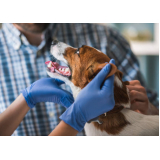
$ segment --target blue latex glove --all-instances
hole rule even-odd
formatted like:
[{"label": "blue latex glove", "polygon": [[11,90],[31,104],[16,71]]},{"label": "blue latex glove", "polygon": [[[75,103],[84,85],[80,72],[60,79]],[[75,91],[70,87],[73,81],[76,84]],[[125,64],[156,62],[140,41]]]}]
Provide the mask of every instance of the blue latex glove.
[{"label": "blue latex glove", "polygon": [[59,86],[65,82],[62,81],[57,79],[49,78],[45,78],[38,80],[32,84],[27,88],[22,91],[22,93],[29,107],[32,108],[34,107],[36,103],[41,102],[50,102],[59,103],[64,106],[67,107],[69,107],[74,101],[72,94],[67,91],[64,90],[59,87]]},{"label": "blue latex glove", "polygon": [[[114,75],[113,75],[107,79],[104,83],[102,87],[101,86],[105,78],[109,72],[112,65],[108,64],[97,74],[97,75],[86,87],[81,90],[75,101],[60,117],[60,119],[71,126],[78,131],[81,131],[84,127],[85,123],[94,118],[102,114],[111,110],[112,110],[115,105],[114,94]],[[111,60],[110,63],[115,63],[114,60]]]}]

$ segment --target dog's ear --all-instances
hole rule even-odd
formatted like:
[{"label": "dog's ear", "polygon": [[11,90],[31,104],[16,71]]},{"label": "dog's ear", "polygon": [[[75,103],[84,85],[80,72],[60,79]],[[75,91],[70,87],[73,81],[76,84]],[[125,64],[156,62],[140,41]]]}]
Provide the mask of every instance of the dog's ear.
[{"label": "dog's ear", "polygon": [[120,79],[122,79],[123,75],[123,73],[122,72],[118,70],[117,73]]},{"label": "dog's ear", "polygon": [[[99,72],[106,64],[107,63],[98,64],[100,63],[95,63],[93,64],[87,68],[86,73],[85,71],[85,75],[89,83]],[[106,79],[114,74],[115,74],[115,73],[117,70],[117,68],[114,64],[110,63],[111,67],[109,74],[106,76]]]}]

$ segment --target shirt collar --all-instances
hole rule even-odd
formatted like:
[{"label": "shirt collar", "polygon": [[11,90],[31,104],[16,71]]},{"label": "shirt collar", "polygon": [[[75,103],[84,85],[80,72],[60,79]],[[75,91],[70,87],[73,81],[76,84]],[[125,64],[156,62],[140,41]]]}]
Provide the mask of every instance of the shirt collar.
[{"label": "shirt collar", "polygon": [[[23,43],[26,46],[31,46],[26,37],[15,27],[14,26],[13,24],[9,23],[4,23],[2,26],[3,29],[8,38],[9,39],[7,39],[10,45],[12,45],[15,50],[18,50]],[[45,45],[45,38],[38,47],[34,46],[36,48],[38,49],[36,50],[41,50]]]},{"label": "shirt collar", "polygon": [[4,31],[7,37],[7,41],[10,42],[8,43],[14,47],[14,49],[18,50],[20,48],[21,44],[21,39],[20,38],[21,32],[13,26],[13,24],[8,23],[4,23],[3,25],[2,23],[2,28]]}]

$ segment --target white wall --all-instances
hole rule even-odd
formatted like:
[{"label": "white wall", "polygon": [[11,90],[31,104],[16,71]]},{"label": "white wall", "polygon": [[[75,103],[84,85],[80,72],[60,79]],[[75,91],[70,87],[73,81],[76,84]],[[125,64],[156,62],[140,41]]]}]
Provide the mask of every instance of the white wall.
[{"label": "white wall", "polygon": [[149,57],[149,55],[145,56],[144,55],[142,56],[137,56],[138,59],[140,63],[140,69],[144,77],[149,88],[157,92],[159,97],[159,55],[153,55],[155,56],[150,55]]}]

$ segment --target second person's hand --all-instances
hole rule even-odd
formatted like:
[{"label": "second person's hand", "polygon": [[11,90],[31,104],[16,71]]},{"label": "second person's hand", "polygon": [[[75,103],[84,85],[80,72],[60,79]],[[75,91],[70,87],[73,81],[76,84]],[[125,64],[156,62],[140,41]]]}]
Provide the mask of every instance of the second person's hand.
[{"label": "second person's hand", "polygon": [[59,103],[67,108],[68,107],[74,102],[74,100],[72,94],[67,91],[66,91],[61,88],[60,89],[60,85],[64,83],[63,81],[57,79],[49,78],[43,78],[39,80],[38,80],[32,84],[27,88],[22,91],[22,93],[29,107],[32,108],[34,107],[36,103],[41,102],[50,102]]},{"label": "second person's hand", "polygon": [[129,86],[128,84],[127,87],[129,90],[130,99],[131,103],[131,109],[140,113],[148,115],[157,115],[159,114],[159,110],[154,106],[150,102],[148,98],[146,90],[141,84],[138,80],[133,80],[129,82]]}]

